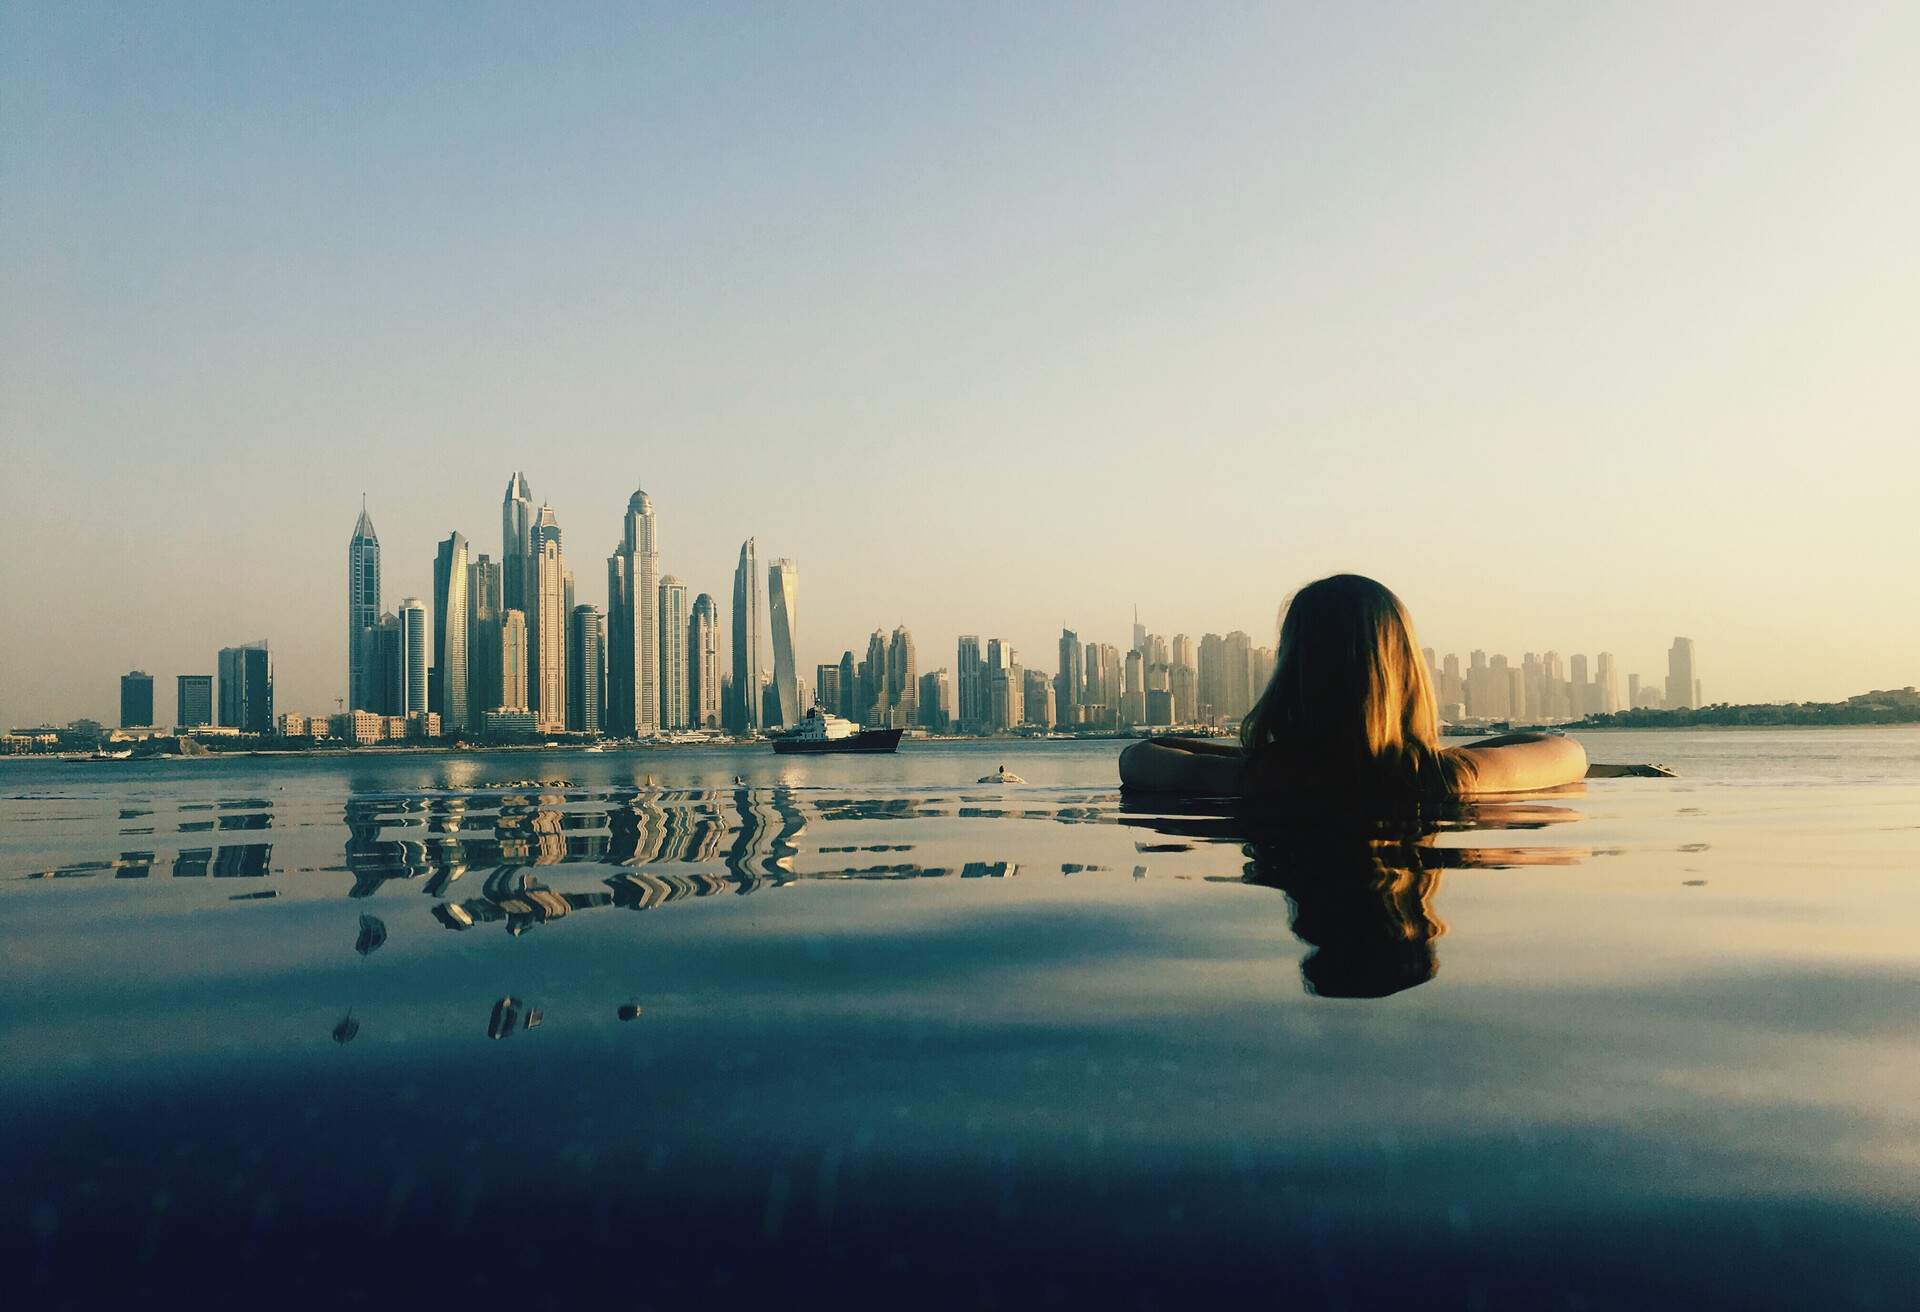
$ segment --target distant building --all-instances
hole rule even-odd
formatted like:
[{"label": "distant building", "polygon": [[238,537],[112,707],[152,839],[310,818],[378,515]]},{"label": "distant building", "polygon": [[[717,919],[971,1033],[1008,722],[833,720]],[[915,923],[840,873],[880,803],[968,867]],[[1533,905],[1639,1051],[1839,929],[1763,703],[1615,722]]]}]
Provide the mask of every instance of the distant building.
[{"label": "distant building", "polygon": [[621,737],[652,736],[663,727],[660,680],[662,668],[658,528],[651,498],[638,488],[629,496],[621,541],[609,559],[608,648],[608,728]]},{"label": "distant building", "polygon": [[380,698],[384,687],[376,672],[375,632],[381,616],[381,565],[380,544],[364,502],[348,547],[348,651],[347,704],[349,708],[372,707]]},{"label": "distant building", "polygon": [[1054,697],[1054,682],[1041,670],[1026,670],[1024,674],[1023,723],[1050,728],[1056,721]]},{"label": "distant building", "polygon": [[797,567],[791,559],[781,558],[770,563],[768,574],[770,633],[772,641],[774,703],[776,714],[773,723],[781,728],[797,725],[805,710],[800,704],[796,658],[797,594]]},{"label": "distant building", "polygon": [[431,633],[427,607],[421,599],[409,597],[400,601],[395,617],[398,621],[399,647],[399,677],[397,702],[389,713],[403,715],[428,712],[429,706],[427,673],[430,667]]},{"label": "distant building", "polygon": [[1059,640],[1057,673],[1055,679],[1055,708],[1060,722],[1069,725],[1077,722],[1076,708],[1084,701],[1085,669],[1085,655],[1084,646],[1076,632],[1063,628]]},{"label": "distant building", "polygon": [[605,684],[604,616],[593,605],[577,605],[572,612],[572,627],[568,649],[570,668],[567,681],[569,704],[566,724],[569,731],[597,735],[604,731],[602,695]]},{"label": "distant building", "polygon": [[922,674],[918,681],[917,715],[919,724],[930,732],[943,734],[949,731],[952,719],[951,689],[947,671],[943,669]]},{"label": "distant building", "polygon": [[691,716],[696,727],[710,729],[721,727],[722,704],[722,674],[718,649],[718,622],[717,605],[709,593],[701,593],[695,599],[690,611],[687,629],[688,673],[689,686],[688,699]]},{"label": "distant building", "polygon": [[502,512],[502,609],[516,609],[525,614],[530,608],[532,595],[530,586],[534,516],[534,510],[530,487],[523,473],[517,472],[511,476],[503,501]]},{"label": "distant building", "polygon": [[369,711],[347,711],[328,717],[327,723],[330,737],[352,745],[364,745],[380,741],[384,736],[384,717]]},{"label": "distant building", "polygon": [[175,725],[182,728],[194,728],[213,724],[214,713],[214,675],[177,675],[177,707]]},{"label": "distant building", "polygon": [[732,683],[735,695],[734,717],[728,727],[736,733],[753,734],[762,729],[763,721],[759,690],[764,682],[766,665],[762,636],[764,626],[761,617],[756,540],[750,537],[742,544],[735,575],[733,604]]},{"label": "distant building", "polygon": [[438,713],[449,732],[457,732],[471,725],[469,638],[472,625],[468,542],[457,530],[438,545],[434,570],[434,602],[429,709]]},{"label": "distant building", "polygon": [[958,638],[954,678],[955,688],[955,717],[959,729],[965,733],[979,733],[989,725],[991,718],[986,664],[981,653],[981,641],[978,635],[962,635]]},{"label": "distant building", "polygon": [[889,710],[888,722],[894,727],[907,727],[918,723],[917,706],[919,693],[916,649],[910,632],[903,626],[898,626],[889,637],[886,659],[886,693]]},{"label": "distant building", "polygon": [[858,722],[868,726],[885,727],[891,723],[891,706],[887,692],[887,640],[882,631],[877,629],[869,636],[866,657],[858,667],[859,691],[856,700]]},{"label": "distant building", "polygon": [[857,673],[856,664],[851,650],[846,650],[838,663],[834,699],[829,702],[823,691],[819,697],[819,704],[826,710],[849,720],[856,718],[854,707]]},{"label": "distant building", "polygon": [[524,737],[534,735],[537,730],[536,715],[528,708],[497,708],[486,712],[482,717],[482,731],[489,737]]},{"label": "distant building", "polygon": [[218,654],[218,722],[241,732],[265,735],[272,734],[274,725],[272,664],[267,643],[264,639],[242,646],[222,649]]},{"label": "distant building", "polygon": [[816,665],[815,692],[816,703],[822,710],[836,715],[840,713],[840,667],[838,663]]},{"label": "distant building", "polygon": [[503,613],[500,623],[500,706],[493,709],[531,710],[528,704],[530,687],[528,629],[524,613],[511,607]]},{"label": "distant building", "polygon": [[690,623],[689,592],[687,585],[677,577],[668,576],[660,580],[658,592],[659,654],[658,693],[660,727],[665,730],[685,730],[693,724],[690,703],[691,673],[689,654]]},{"label": "distant building", "polygon": [[532,608],[528,613],[528,676],[532,706],[543,729],[551,731],[565,729],[567,704],[566,652],[568,615],[566,609],[568,579],[559,527],[551,505],[543,503],[534,522],[531,547],[532,557],[529,584]]},{"label": "distant building", "polygon": [[120,713],[119,724],[123,728],[152,726],[154,722],[153,701],[153,677],[142,671],[136,670],[122,676],[120,683]]},{"label": "distant building", "polygon": [[1669,652],[1667,677],[1665,687],[1665,708],[1671,710],[1697,707],[1700,703],[1700,688],[1695,661],[1695,649],[1693,640],[1685,637],[1676,637]]}]

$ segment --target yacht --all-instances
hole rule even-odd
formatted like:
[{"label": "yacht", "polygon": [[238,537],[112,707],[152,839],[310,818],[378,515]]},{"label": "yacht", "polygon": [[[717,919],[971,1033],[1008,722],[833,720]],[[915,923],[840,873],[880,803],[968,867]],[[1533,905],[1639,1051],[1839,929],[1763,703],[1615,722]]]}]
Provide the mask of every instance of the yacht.
[{"label": "yacht", "polygon": [[793,729],[771,739],[774,752],[782,754],[830,753],[895,753],[904,730],[898,728],[864,729],[845,719],[827,713],[816,707]]}]

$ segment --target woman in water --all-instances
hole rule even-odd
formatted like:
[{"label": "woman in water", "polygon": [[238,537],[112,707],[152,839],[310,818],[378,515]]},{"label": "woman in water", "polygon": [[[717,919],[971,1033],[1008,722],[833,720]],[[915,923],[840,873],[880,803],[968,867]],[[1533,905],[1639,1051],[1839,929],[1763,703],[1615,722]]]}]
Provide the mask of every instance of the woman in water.
[{"label": "woman in water", "polygon": [[1208,739],[1154,738],[1131,745],[1120,757],[1121,784],[1128,789],[1279,801],[1307,807],[1418,806],[1478,795],[1537,791],[1575,782],[1588,774],[1586,751],[1572,738],[1536,733],[1509,734],[1454,748],[1440,748],[1436,698],[1405,606],[1383,585],[1358,575],[1337,575],[1305,585],[1287,605],[1273,677],[1242,725],[1239,743]]}]

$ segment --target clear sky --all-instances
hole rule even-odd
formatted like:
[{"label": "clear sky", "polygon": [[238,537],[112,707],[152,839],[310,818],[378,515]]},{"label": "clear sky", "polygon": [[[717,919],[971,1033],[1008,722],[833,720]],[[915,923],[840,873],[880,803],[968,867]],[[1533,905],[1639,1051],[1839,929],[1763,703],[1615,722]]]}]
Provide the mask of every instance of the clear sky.
[{"label": "clear sky", "polygon": [[1920,681],[1920,419],[1920,5],[1730,3],[1722,5],[168,5],[8,4],[0,8],[0,419],[9,495],[0,585],[0,725],[116,714],[119,672],[153,671],[165,715],[175,672],[212,672],[216,647],[266,636],[275,646],[279,709],[328,711],[345,684],[345,547],[365,490],[385,549],[386,603],[430,591],[434,541],[456,527],[497,555],[500,495],[516,467],[557,511],[582,600],[600,602],[627,494],[642,485],[660,512],[664,568],[728,604],[739,540],[798,560],[804,667],[904,621],[927,669],[950,664],[956,632],[1004,636],[1049,670],[1060,625],[1124,646],[1133,603],[1154,632],[1271,631],[1278,603],[1300,581],[1341,568],[1375,574],[1404,595],[1430,646],[1618,654],[1621,670],[1660,677],[1671,637],[1693,635],[1709,699],[1825,698]]}]

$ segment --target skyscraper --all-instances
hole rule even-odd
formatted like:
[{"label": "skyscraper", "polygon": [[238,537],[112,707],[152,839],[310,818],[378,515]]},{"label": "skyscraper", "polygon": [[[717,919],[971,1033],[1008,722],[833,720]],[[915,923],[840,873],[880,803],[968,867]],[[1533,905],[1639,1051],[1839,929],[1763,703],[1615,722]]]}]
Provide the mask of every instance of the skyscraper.
[{"label": "skyscraper", "polygon": [[658,588],[659,656],[658,689],[660,729],[684,730],[691,726],[689,649],[688,644],[690,628],[689,589],[678,577],[668,576],[660,580]]},{"label": "skyscraper", "polygon": [[758,583],[757,542],[751,537],[742,544],[734,581],[732,663],[735,708],[731,727],[736,733],[748,734],[757,733],[763,725],[760,689],[764,680],[765,665]]},{"label": "skyscraper", "polygon": [[1692,708],[1698,705],[1699,690],[1695,660],[1695,648],[1692,638],[1676,637],[1670,649],[1666,685],[1665,707],[1670,710]]},{"label": "skyscraper", "polygon": [[821,703],[825,709],[849,720],[858,719],[855,703],[857,699],[857,668],[855,659],[851,650],[845,650],[839,664],[839,676],[837,682],[838,704]]},{"label": "skyscraper", "polygon": [[153,726],[153,679],[148,673],[136,670],[122,676],[120,684],[120,724],[121,728]]},{"label": "skyscraper", "polygon": [[273,688],[271,655],[265,639],[241,646],[222,649],[218,654],[218,676],[219,724],[237,728],[246,733],[268,734],[273,731]]},{"label": "skyscraper", "polygon": [[1620,710],[1617,668],[1615,656],[1610,652],[1600,652],[1596,658],[1595,703],[1591,711],[1603,714],[1611,714]]},{"label": "skyscraper", "polygon": [[877,629],[870,635],[865,659],[859,666],[859,693],[857,699],[858,719],[863,724],[876,727],[885,727],[891,723],[891,707],[887,690],[887,638],[881,630]]},{"label": "skyscraper", "polygon": [[530,584],[534,511],[530,488],[523,474],[517,471],[510,479],[503,501],[502,514],[502,551],[503,607],[527,612],[530,607]]},{"label": "skyscraper", "polygon": [[687,639],[689,682],[688,703],[695,727],[708,729],[720,727],[722,710],[721,684],[722,680],[718,650],[718,623],[717,606],[710,594],[702,593],[694,599],[687,627]]},{"label": "skyscraper", "polygon": [[411,597],[401,600],[395,614],[400,626],[400,675],[399,702],[392,713],[406,715],[426,712],[429,708],[427,675],[432,642],[427,606],[420,599]]},{"label": "skyscraper", "polygon": [[780,558],[770,563],[768,575],[775,703],[777,710],[777,724],[782,727],[794,727],[804,715],[806,709],[800,705],[796,668],[797,568],[792,559]]},{"label": "skyscraper", "polygon": [[348,665],[346,704],[348,709],[371,709],[382,693],[373,668],[375,631],[380,619],[381,569],[379,541],[367,511],[363,496],[363,506],[349,544],[348,571]]},{"label": "skyscraper", "polygon": [[508,609],[503,612],[499,623],[501,687],[501,707],[523,710],[529,709],[529,633],[524,613],[516,609]]},{"label": "skyscraper", "polygon": [[602,612],[590,605],[577,605],[571,613],[571,633],[568,647],[570,666],[567,685],[569,700],[567,727],[572,732],[598,735],[603,731],[604,641]]},{"label": "skyscraper", "polygon": [[182,728],[193,728],[213,723],[214,675],[183,674],[177,676],[177,704],[175,725]]},{"label": "skyscraper", "polygon": [[626,736],[651,736],[662,729],[659,593],[660,589],[657,523],[651,501],[645,490],[636,489],[628,501],[621,540],[609,561],[609,699],[614,731]]},{"label": "skyscraper", "polygon": [[839,714],[840,696],[840,667],[837,662],[817,664],[814,693],[815,705],[828,713]]},{"label": "skyscraper", "polygon": [[503,598],[501,567],[482,553],[468,568],[468,598],[469,624],[467,646],[468,670],[468,728],[479,726],[483,713],[501,707],[500,627]]},{"label": "skyscraper", "polygon": [[451,735],[476,723],[470,700],[470,671],[468,639],[472,623],[467,539],[456,531],[438,545],[434,570],[433,655],[430,707],[441,715],[443,732]]},{"label": "skyscraper", "polygon": [[895,727],[907,727],[919,723],[918,711],[919,683],[916,652],[911,633],[902,625],[893,631],[888,644],[886,663],[886,689],[890,714],[889,723]]},{"label": "skyscraper", "polygon": [[947,672],[942,669],[920,675],[917,708],[918,722],[932,733],[946,733],[952,717],[951,690]]},{"label": "skyscraper", "polygon": [[567,705],[566,650],[567,646],[566,573],[560,530],[551,506],[543,503],[534,522],[530,546],[533,555],[528,587],[532,608],[528,615],[529,682],[536,724],[543,732],[565,728]]},{"label": "skyscraper", "polygon": [[956,701],[955,715],[962,733],[978,733],[991,720],[986,665],[981,653],[981,640],[977,634],[960,635],[957,644],[955,674]]},{"label": "skyscraper", "polygon": [[1076,709],[1083,697],[1085,664],[1083,644],[1076,632],[1063,628],[1059,642],[1058,670],[1055,681],[1055,709],[1060,722],[1069,725],[1077,722]]}]

